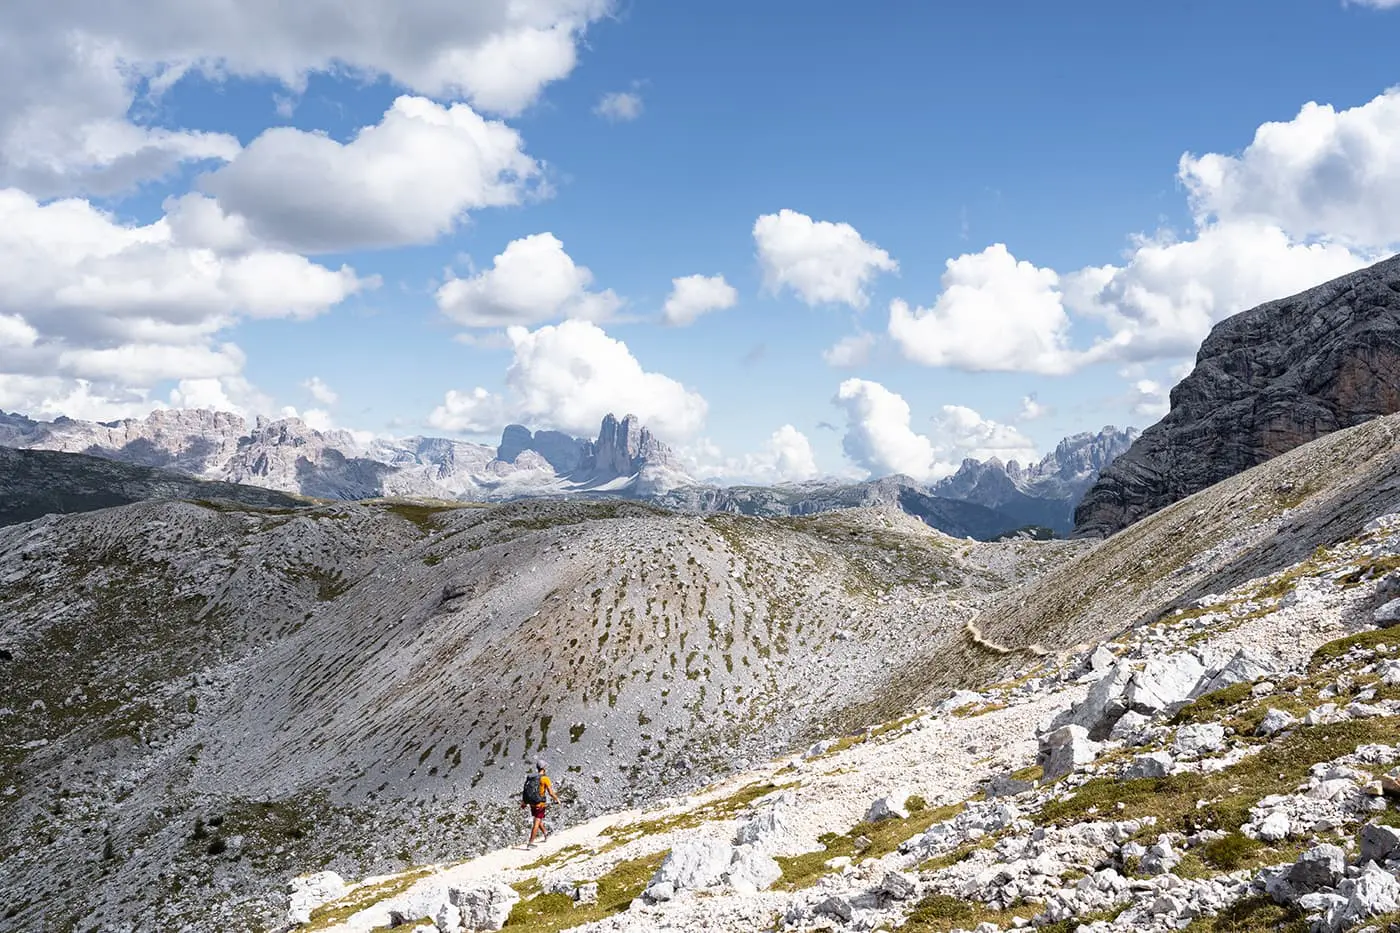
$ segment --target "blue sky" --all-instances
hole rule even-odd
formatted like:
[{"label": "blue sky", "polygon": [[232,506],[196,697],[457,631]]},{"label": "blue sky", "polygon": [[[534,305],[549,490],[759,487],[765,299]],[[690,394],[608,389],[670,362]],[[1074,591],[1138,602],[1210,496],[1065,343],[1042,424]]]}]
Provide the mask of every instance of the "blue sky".
[{"label": "blue sky", "polygon": [[[1,12],[0,232],[0,407],[45,416],[122,417],[169,405],[210,405],[383,434],[442,433],[489,439],[508,421],[585,432],[604,410],[635,410],[707,476],[766,480],[900,471],[934,480],[966,456],[1038,457],[1068,432],[1155,421],[1211,322],[1389,255],[1400,240],[1400,97],[1392,47],[1400,28],[1393,0],[1145,4],[732,2],[537,0],[456,5],[445,0],[314,2],[297,18],[262,0],[215,12],[199,2],[103,5],[94,0],[57,12],[27,1]],[[690,294],[724,298],[682,327],[661,322],[675,278],[720,275]],[[855,337],[839,364],[829,349]],[[609,115],[601,102],[628,94]]]}]

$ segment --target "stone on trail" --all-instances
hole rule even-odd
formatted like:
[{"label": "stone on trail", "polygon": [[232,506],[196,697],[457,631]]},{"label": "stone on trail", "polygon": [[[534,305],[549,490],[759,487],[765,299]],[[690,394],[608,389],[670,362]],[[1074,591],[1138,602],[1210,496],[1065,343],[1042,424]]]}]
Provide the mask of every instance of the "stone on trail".
[{"label": "stone on trail", "polygon": [[741,846],[734,850],[733,858],[727,874],[729,884],[739,894],[751,894],[768,889],[782,876],[782,869],[774,859],[750,846]]},{"label": "stone on trail", "polygon": [[1090,741],[1086,727],[1075,724],[1069,724],[1058,728],[1042,737],[1040,755],[1044,780],[1051,780],[1071,773],[1076,769],[1092,762],[1098,751],[1097,743]]},{"label": "stone on trail", "polygon": [[1267,883],[1266,892],[1279,904],[1295,904],[1304,896],[1335,887],[1345,874],[1346,862],[1345,851],[1338,846],[1330,844],[1321,844],[1306,851],[1290,866]]},{"label": "stone on trail", "polygon": [[904,873],[897,871],[888,871],[880,883],[879,892],[895,900],[904,900],[913,896],[916,889],[914,880]]},{"label": "stone on trail", "polygon": [[1246,648],[1239,651],[1212,677],[1196,692],[1196,696],[1205,695],[1238,683],[1249,683],[1281,673],[1285,667],[1276,659],[1264,653]]},{"label": "stone on trail", "polygon": [[508,885],[492,881],[482,881],[450,888],[448,894],[449,903],[460,910],[462,925],[468,930],[496,931],[503,928],[514,906],[520,899],[520,895]]},{"label": "stone on trail", "polygon": [[1098,645],[1088,658],[1088,669],[1094,672],[1106,671],[1116,660],[1116,655],[1105,645]]},{"label": "stone on trail", "polygon": [[1109,738],[1136,744],[1141,735],[1150,727],[1152,721],[1150,717],[1135,711],[1129,710],[1119,717],[1110,730]]},{"label": "stone on trail", "polygon": [[853,916],[853,908],[849,900],[838,895],[834,895],[825,899],[816,906],[815,910],[816,914],[832,917],[846,923],[850,922]]},{"label": "stone on trail", "polygon": [[1287,815],[1283,810],[1276,810],[1268,814],[1258,825],[1257,836],[1261,840],[1272,842],[1283,840],[1290,835],[1292,827]]},{"label": "stone on trail", "polygon": [[1134,674],[1123,695],[1128,707],[1145,713],[1162,714],[1173,712],[1191,699],[1209,670],[1195,651],[1184,651],[1172,655],[1149,658],[1141,670]]},{"label": "stone on trail", "polygon": [[577,886],[573,894],[573,899],[577,905],[589,905],[597,903],[598,897],[598,886],[597,882],[587,882]]},{"label": "stone on trail", "polygon": [[288,923],[304,924],[309,922],[311,911],[322,905],[338,898],[346,893],[347,885],[339,875],[332,871],[324,871],[292,879],[289,884],[291,899],[286,919]]},{"label": "stone on trail", "polygon": [[[691,839],[677,843],[658,868],[645,892],[649,899],[662,900],[681,892],[712,887],[722,882],[734,858],[734,847],[722,841],[710,839]],[[669,897],[660,897],[654,889],[660,890],[669,887]]]}]

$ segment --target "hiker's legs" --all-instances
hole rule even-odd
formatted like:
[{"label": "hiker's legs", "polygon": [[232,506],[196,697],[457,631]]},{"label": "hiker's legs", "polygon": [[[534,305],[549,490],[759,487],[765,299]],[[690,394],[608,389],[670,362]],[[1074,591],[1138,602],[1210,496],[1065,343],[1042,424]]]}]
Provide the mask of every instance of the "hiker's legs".
[{"label": "hiker's legs", "polygon": [[532,817],[532,821],[531,830],[527,842],[527,846],[533,844],[537,835],[543,828],[543,819],[536,817]]}]

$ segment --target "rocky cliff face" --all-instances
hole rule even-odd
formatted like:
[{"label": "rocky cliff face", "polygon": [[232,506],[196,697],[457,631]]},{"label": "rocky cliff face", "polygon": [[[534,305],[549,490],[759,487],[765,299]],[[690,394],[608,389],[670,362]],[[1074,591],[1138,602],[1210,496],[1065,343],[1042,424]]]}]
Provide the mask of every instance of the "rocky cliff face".
[{"label": "rocky cliff face", "polygon": [[311,502],[281,492],[249,486],[195,479],[177,472],[116,462],[102,458],[54,451],[20,450],[0,446],[0,526],[26,522],[48,514],[78,513],[153,499],[224,500],[255,507],[287,509],[305,507]]},{"label": "rocky cliff face", "polygon": [[1166,505],[1318,437],[1400,409],[1400,256],[1288,298],[1272,302],[1220,322],[1203,343],[1194,370],[1171,391],[1171,410],[1103,473],[1075,511],[1075,534],[1085,536],[1107,535]]}]

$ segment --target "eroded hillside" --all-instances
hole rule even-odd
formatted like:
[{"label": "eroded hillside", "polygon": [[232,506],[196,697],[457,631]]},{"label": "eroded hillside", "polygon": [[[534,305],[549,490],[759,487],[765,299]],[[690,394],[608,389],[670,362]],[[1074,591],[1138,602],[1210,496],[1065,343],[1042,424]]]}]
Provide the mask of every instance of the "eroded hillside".
[{"label": "eroded hillside", "polygon": [[267,893],[280,878],[314,863],[357,875],[427,859],[458,857],[504,841],[512,830],[520,764],[543,752],[567,781],[575,819],[719,775],[903,703],[896,658],[950,682],[974,675],[957,660],[971,644],[963,625],[993,595],[1085,548],[1081,543],[1013,541],[987,544],[948,538],[897,512],[854,510],[798,519],[681,516],[633,503],[519,502],[493,508],[397,503],[338,504],[291,511],[206,503],[145,503],[0,530],[0,701],[5,779],[0,798],[7,929],[258,929],[275,908]]}]

